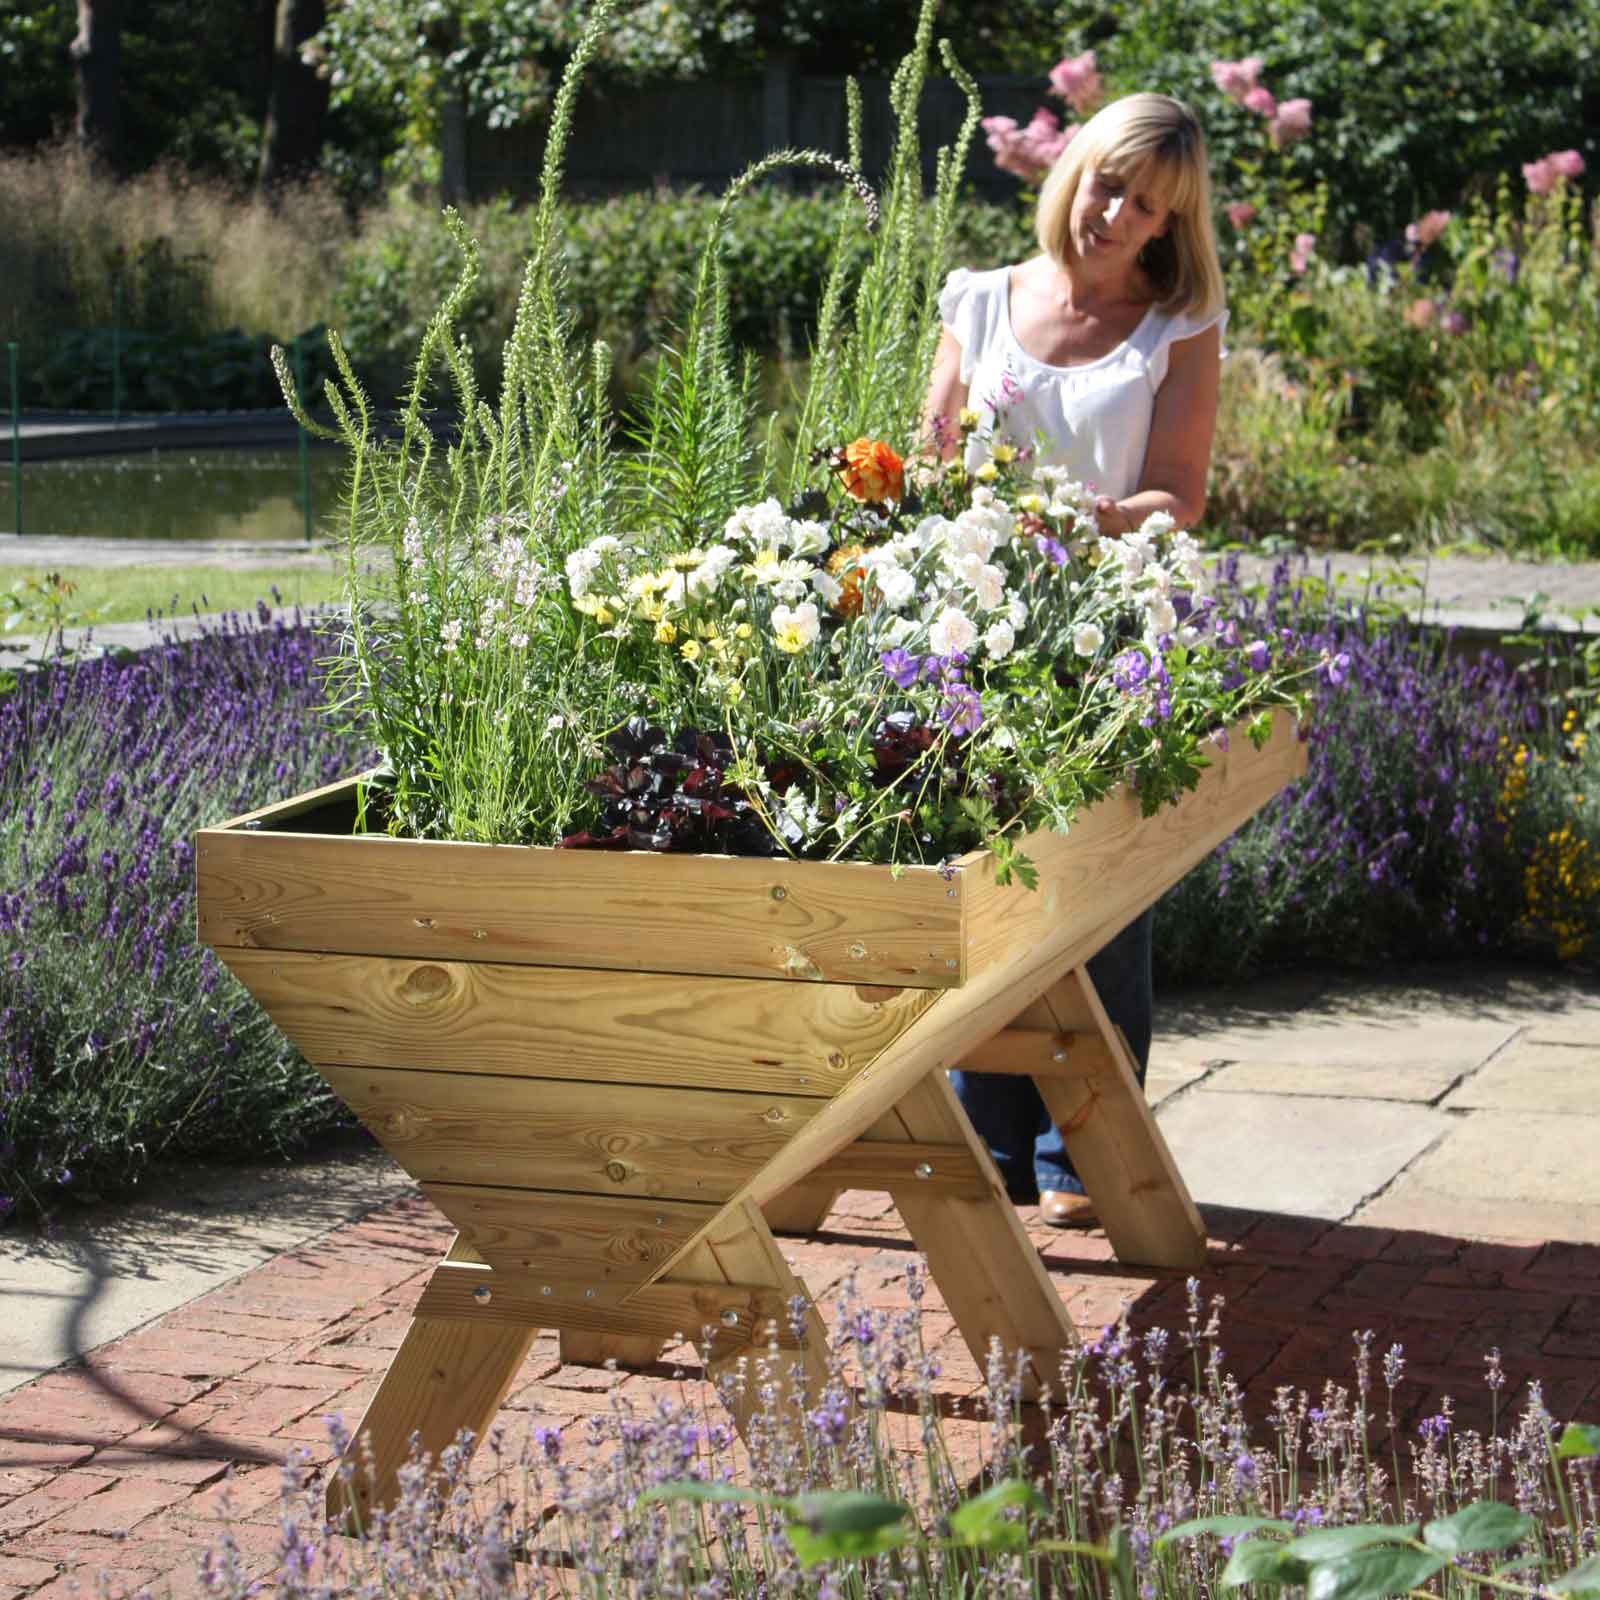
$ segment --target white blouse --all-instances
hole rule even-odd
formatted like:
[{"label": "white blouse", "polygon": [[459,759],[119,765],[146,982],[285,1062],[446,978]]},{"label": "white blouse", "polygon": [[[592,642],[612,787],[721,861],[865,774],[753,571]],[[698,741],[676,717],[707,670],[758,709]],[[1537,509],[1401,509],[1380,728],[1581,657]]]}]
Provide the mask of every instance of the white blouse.
[{"label": "white blouse", "polygon": [[1164,312],[1153,305],[1127,339],[1101,359],[1065,367],[1048,365],[1028,354],[1016,340],[1009,317],[1009,266],[982,272],[956,268],[939,296],[942,319],[962,347],[961,376],[982,424],[968,439],[965,464],[972,469],[989,457],[989,438],[1040,448],[1039,462],[1062,466],[1096,493],[1120,499],[1136,491],[1141,476],[1157,392],[1166,375],[1170,345],[1216,326],[1225,331],[1227,310],[1199,317]]}]

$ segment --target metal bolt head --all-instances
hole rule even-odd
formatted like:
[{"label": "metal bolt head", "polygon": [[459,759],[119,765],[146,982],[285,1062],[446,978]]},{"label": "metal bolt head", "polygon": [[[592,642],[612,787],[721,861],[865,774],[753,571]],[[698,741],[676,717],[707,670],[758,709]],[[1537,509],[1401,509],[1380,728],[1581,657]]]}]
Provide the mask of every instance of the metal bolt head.
[{"label": "metal bolt head", "polygon": [[1066,1061],[1066,1051],[1062,1049],[1058,1049],[1053,1052],[1052,1058],[1054,1062],[1058,1063]]},{"label": "metal bolt head", "polygon": [[739,1322],[739,1314],[737,1310],[730,1308],[722,1312],[720,1318],[723,1325],[729,1327],[736,1327]]},{"label": "metal bolt head", "polygon": [[934,1169],[930,1162],[924,1161],[918,1163],[914,1169],[914,1176],[920,1180],[930,1180],[934,1174]]},{"label": "metal bolt head", "polygon": [[492,1298],[492,1291],[488,1285],[480,1285],[473,1290],[473,1300],[480,1305],[488,1305]]},{"label": "metal bolt head", "polygon": [[596,1292],[594,1288],[590,1287],[586,1287],[584,1291],[584,1299],[593,1299]]},{"label": "metal bolt head", "polygon": [[771,891],[771,898],[777,901],[785,900],[787,896],[787,889],[781,885],[775,885]]},{"label": "metal bolt head", "polygon": [[552,1287],[548,1285],[541,1286],[541,1295],[546,1296],[551,1296],[553,1292]]}]

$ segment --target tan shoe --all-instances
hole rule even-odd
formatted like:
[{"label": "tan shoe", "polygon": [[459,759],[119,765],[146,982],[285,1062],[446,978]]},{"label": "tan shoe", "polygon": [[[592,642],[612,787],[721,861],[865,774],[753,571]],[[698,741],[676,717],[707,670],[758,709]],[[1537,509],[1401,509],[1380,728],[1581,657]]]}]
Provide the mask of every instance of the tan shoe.
[{"label": "tan shoe", "polygon": [[1041,1219],[1053,1227],[1067,1229],[1084,1229],[1098,1226],[1098,1220],[1092,1199],[1088,1195],[1065,1191],[1046,1190],[1041,1192],[1039,1202]]}]

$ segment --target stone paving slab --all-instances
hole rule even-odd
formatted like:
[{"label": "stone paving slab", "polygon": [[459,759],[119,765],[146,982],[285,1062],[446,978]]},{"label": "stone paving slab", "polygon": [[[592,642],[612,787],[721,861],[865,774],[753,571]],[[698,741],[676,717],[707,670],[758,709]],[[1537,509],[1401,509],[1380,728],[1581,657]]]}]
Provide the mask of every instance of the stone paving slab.
[{"label": "stone paving slab", "polygon": [[1544,1042],[1524,1037],[1473,1073],[1439,1103],[1447,1110],[1487,1109],[1553,1113],[1593,1119],[1600,1111],[1600,1038],[1593,1044],[1570,1042]]}]

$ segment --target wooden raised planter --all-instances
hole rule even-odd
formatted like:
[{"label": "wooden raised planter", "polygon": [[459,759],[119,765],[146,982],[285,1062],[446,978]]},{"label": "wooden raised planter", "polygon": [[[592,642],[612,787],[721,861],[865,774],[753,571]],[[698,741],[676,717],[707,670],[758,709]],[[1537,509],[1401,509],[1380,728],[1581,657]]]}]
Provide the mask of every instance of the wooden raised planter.
[{"label": "wooden raised planter", "polygon": [[[1306,766],[1293,721],[1281,713],[1260,752],[1237,732],[1191,794],[1147,820],[1120,789],[1084,813],[1069,833],[1028,838],[1040,888],[999,887],[983,852],[943,870],[703,856],[604,853],[353,836],[355,779],[201,830],[196,839],[199,932],[459,1231],[362,1425],[375,1457],[377,1499],[388,1499],[412,1432],[435,1454],[465,1426],[481,1436],[539,1328],[559,1328],[566,1359],[646,1364],[673,1338],[709,1333],[714,1370],[776,1339],[790,1364],[784,1382],[817,1383],[825,1371],[826,1340],[814,1307],[798,1331],[786,1308],[805,1289],[788,1269],[771,1230],[815,1228],[841,1186],[889,1190],[977,1359],[995,1335],[1047,1378],[1073,1329],[944,1073],[951,1067],[1032,1075],[1122,1260],[1189,1269],[1204,1261],[1204,1229],[1136,1083],[1127,1050],[1082,971],[1085,961]],[[349,1491],[362,1507],[373,1491],[357,1476]],[[735,1406],[743,1427],[754,1397]]]}]

